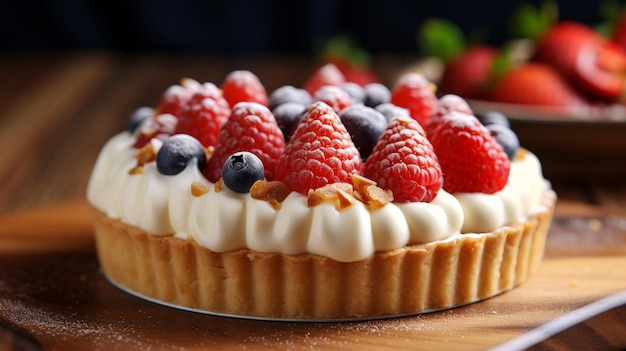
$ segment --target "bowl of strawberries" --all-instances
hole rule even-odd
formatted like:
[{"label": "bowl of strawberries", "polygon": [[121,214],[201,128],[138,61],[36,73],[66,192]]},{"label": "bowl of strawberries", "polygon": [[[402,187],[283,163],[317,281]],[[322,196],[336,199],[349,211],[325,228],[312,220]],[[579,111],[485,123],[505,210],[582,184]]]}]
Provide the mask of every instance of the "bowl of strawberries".
[{"label": "bowl of strawberries", "polygon": [[618,178],[626,175],[626,88],[626,39],[626,24],[626,14],[616,21],[611,31],[602,34],[589,25],[570,20],[555,21],[544,15],[540,29],[534,29],[522,39],[511,40],[501,47],[484,44],[469,45],[442,59],[442,71],[438,79],[438,95],[457,94],[465,97],[476,115],[497,111],[507,116],[521,143],[534,152],[543,160],[546,175],[551,178]]}]

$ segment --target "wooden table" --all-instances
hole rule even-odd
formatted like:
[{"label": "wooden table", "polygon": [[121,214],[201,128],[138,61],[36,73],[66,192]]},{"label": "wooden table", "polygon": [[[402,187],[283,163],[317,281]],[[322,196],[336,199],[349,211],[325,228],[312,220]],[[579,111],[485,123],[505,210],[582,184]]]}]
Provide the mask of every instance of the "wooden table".
[{"label": "wooden table", "polygon": [[[19,349],[16,344],[49,350],[82,349],[195,349],[225,347],[253,350],[319,348],[326,349],[363,348],[484,349],[497,346],[576,309],[626,289],[626,182],[619,179],[561,179],[552,181],[559,198],[544,260],[537,275],[517,289],[483,302],[443,312],[390,320],[344,323],[278,323],[214,317],[162,307],[125,294],[109,284],[100,274],[94,251],[89,212],[84,197],[88,177],[98,152],[107,139],[124,128],[128,113],[138,106],[155,105],[164,89],[184,76],[203,81],[220,82],[229,71],[242,68],[255,71],[270,91],[283,84],[299,84],[305,79],[311,64],[306,58],[293,56],[227,58],[210,56],[178,57],[157,55],[121,57],[106,53],[78,53],[74,54],[16,55],[0,57],[0,221],[0,349]],[[625,348],[624,331],[623,307],[570,333],[546,340],[541,347],[567,346]],[[380,56],[375,59],[375,67],[383,77],[392,77],[411,62],[411,57]],[[580,341],[570,335],[589,336]]]}]

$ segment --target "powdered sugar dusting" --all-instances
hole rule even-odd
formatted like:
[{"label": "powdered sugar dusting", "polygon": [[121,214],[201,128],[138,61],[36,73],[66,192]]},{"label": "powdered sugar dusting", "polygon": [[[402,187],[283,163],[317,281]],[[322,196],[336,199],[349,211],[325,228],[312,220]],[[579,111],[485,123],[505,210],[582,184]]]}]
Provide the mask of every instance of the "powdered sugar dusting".
[{"label": "powdered sugar dusting", "polygon": [[250,80],[259,81],[257,76],[251,72],[247,70],[236,70],[232,72],[228,75],[227,79],[231,80],[236,86],[240,87],[245,88],[246,86]]},{"label": "powdered sugar dusting", "polygon": [[452,111],[442,117],[443,123],[449,123],[452,128],[464,129],[469,128],[473,129],[480,128],[480,123],[474,116],[461,112],[456,111]]},{"label": "powdered sugar dusting", "polygon": [[[207,317],[207,330],[186,329],[182,326],[170,329],[151,316],[149,311],[137,314],[133,320],[103,318],[106,322],[91,319],[78,311],[70,309],[66,312],[54,312],[44,306],[33,307],[33,302],[12,299],[4,300],[0,307],[0,314],[12,316],[12,322],[21,327],[25,332],[35,335],[45,349],[49,343],[64,349],[116,350],[194,350],[209,347],[241,349],[253,349],[263,346],[275,349],[316,349],[320,347],[346,347],[357,344],[361,341],[383,345],[391,339],[396,343],[408,346],[412,340],[405,336],[423,330],[428,331],[433,328],[419,316],[406,318],[360,322],[326,323],[280,323],[211,317]],[[141,325],[155,325],[157,329],[147,335]],[[216,325],[223,326],[221,330],[214,329]],[[191,320],[199,315],[190,314]]]},{"label": "powdered sugar dusting", "polygon": [[[153,319],[149,312],[138,313],[132,320],[127,320],[120,316],[116,318],[103,315],[101,320],[84,314],[70,308],[64,312],[56,312],[35,303],[17,300],[2,300],[0,306],[0,314],[10,316],[12,324],[18,325],[20,329],[29,334],[35,335],[45,350],[51,345],[59,349],[120,350],[180,350],[199,349],[216,344],[216,338],[211,338],[211,334],[200,330],[171,330],[160,323],[158,319]],[[194,337],[184,336],[185,332],[193,333]],[[149,329],[155,329],[146,331],[146,324]]]},{"label": "powdered sugar dusting", "polygon": [[350,348],[361,344],[363,348],[366,345],[389,346],[390,339],[397,347],[409,347],[414,341],[409,336],[421,331],[432,331],[433,327],[419,316],[414,317],[384,320],[377,320],[362,322],[325,323],[290,324],[285,329],[275,324],[267,324],[267,328],[253,333],[241,340],[240,349],[246,349],[248,345],[253,348],[259,345],[275,349],[299,349]]},{"label": "powdered sugar dusting", "polygon": [[[106,283],[92,262],[86,266],[81,259],[70,258],[65,260],[52,260],[51,269],[35,268],[15,270],[13,276],[26,277],[17,286],[15,280],[0,276],[0,317],[28,334],[34,335],[44,349],[77,350],[182,350],[229,349],[241,350],[274,349],[288,350],[299,349],[383,348],[391,346],[406,348],[414,346],[416,337],[423,335],[426,339],[431,335],[441,335],[442,325],[450,315],[450,311],[408,317],[365,321],[331,322],[278,322],[218,317],[178,310],[136,299]],[[62,270],[72,278],[63,278],[57,272]],[[42,267],[40,262],[29,267]],[[47,282],[42,276],[52,277]],[[51,292],[53,297],[46,297]]]},{"label": "powdered sugar dusting", "polygon": [[258,103],[250,102],[241,102],[236,104],[233,108],[234,109],[233,114],[244,114],[244,113],[252,115],[258,115],[267,114],[267,107]]},{"label": "powdered sugar dusting", "polygon": [[38,336],[39,340],[54,339],[63,342],[69,342],[73,340],[88,338],[95,343],[107,342],[122,343],[134,349],[140,349],[142,343],[132,336],[132,330],[128,330],[111,324],[101,324],[88,321],[83,317],[71,309],[65,313],[58,313],[39,307],[35,307],[31,304],[26,305],[22,301],[16,300],[3,300],[0,309],[1,313],[12,317],[14,323],[18,325],[28,333]]}]

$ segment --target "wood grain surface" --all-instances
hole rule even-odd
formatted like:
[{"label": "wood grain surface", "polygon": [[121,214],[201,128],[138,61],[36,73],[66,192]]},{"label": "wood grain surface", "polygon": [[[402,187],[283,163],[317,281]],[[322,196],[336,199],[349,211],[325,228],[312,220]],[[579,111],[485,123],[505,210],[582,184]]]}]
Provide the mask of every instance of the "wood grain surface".
[{"label": "wood grain surface", "polygon": [[[200,350],[205,348],[255,350],[284,349],[390,349],[417,348],[427,350],[482,350],[497,346],[583,306],[626,289],[626,219],[617,217],[565,217],[561,215],[555,219],[549,235],[545,258],[536,275],[520,287],[485,301],[441,312],[394,319],[341,323],[299,323],[256,321],[212,316],[179,310],[145,301],[125,293],[107,282],[99,270],[94,248],[89,210],[85,202],[79,201],[6,216],[0,218],[0,325],[11,332],[0,333],[0,340],[15,346],[21,342],[45,350]],[[586,349],[590,346],[626,346],[622,331],[625,325],[615,323],[624,312],[617,308],[597,326],[598,321],[579,324],[575,336],[582,332],[592,335],[589,339],[570,338],[571,333],[546,339],[538,349]]]}]

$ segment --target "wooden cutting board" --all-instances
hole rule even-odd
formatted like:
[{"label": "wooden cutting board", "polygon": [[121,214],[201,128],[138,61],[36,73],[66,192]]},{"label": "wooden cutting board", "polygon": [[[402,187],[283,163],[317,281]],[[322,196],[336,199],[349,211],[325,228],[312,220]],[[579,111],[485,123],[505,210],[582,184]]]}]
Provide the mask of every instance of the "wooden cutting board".
[{"label": "wooden cutting board", "polygon": [[[297,323],[258,321],[210,316],[161,306],[124,293],[108,283],[99,270],[92,237],[89,209],[84,202],[78,201],[0,218],[0,350],[180,350],[225,349],[265,350],[276,349],[372,349],[405,348],[429,350],[484,350],[510,341],[546,323],[608,296],[626,290],[626,219],[602,216],[582,210],[568,211],[559,210],[551,228],[544,260],[537,274],[520,287],[485,301],[441,312],[387,320],[334,323]],[[568,349],[618,349],[626,346],[624,310],[623,306],[600,318],[589,319],[565,332],[544,340],[537,348]]]}]

